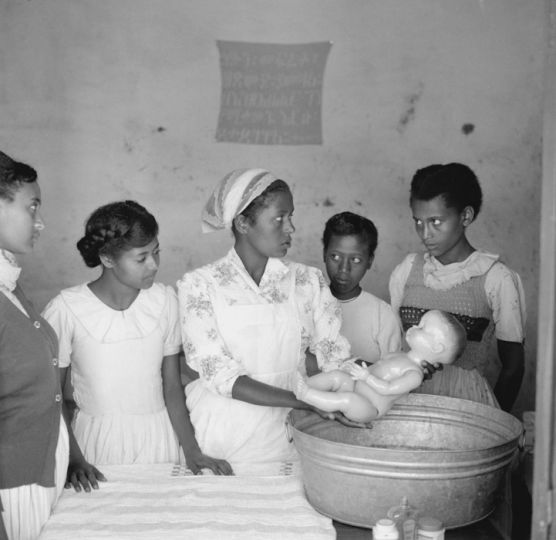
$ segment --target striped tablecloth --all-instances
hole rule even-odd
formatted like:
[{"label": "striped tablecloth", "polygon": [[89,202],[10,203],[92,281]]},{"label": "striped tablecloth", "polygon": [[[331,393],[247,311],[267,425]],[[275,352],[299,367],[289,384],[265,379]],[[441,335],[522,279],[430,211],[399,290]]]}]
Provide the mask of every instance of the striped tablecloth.
[{"label": "striped tablecloth", "polygon": [[241,471],[236,470],[236,476],[226,477],[209,475],[195,476],[183,468],[169,464],[146,465],[106,466],[101,469],[109,481],[90,493],[76,493],[72,490],[65,490],[51,518],[44,528],[39,540],[142,539],[190,539],[199,540],[238,539],[321,540],[335,538],[335,530],[330,519],[316,512],[306,500],[301,480],[294,464],[282,463]]}]

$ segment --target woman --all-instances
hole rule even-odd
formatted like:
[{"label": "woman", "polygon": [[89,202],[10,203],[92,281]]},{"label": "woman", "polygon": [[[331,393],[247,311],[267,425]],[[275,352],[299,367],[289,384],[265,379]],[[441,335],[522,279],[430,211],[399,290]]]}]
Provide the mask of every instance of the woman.
[{"label": "woman", "polygon": [[331,294],[320,270],[283,259],[289,249],[295,229],[292,222],[294,208],[292,194],[287,184],[264,169],[234,170],[224,177],[207,202],[203,215],[203,231],[208,232],[230,228],[235,240],[233,248],[222,259],[186,274],[177,284],[185,355],[189,366],[199,372],[200,378],[186,386],[187,404],[198,441],[203,452],[231,463],[277,461],[294,458],[296,452],[287,440],[283,424],[290,408],[309,409],[313,408],[295,398],[292,389],[294,376],[299,369],[304,374],[307,351],[315,355],[320,369],[327,370],[337,368],[350,356],[350,344],[339,333],[341,325],[339,305]]},{"label": "woman", "polygon": [[[482,190],[476,174],[464,164],[450,163],[445,165],[435,164],[418,170],[412,178],[410,194],[410,205],[416,231],[425,247],[425,253],[409,254],[394,270],[390,279],[390,292],[392,307],[399,313],[404,329],[418,323],[423,313],[430,309],[441,309],[452,313],[466,327],[468,344],[461,358],[421,388],[422,392],[445,395],[478,401],[510,411],[518,394],[524,371],[524,342],[526,315],[523,289],[519,275],[501,262],[499,256],[476,248],[467,239],[467,229],[476,219],[482,206]],[[493,396],[489,384],[495,389]]]},{"label": "woman", "polygon": [[76,244],[86,266],[100,269],[100,275],[93,281],[65,289],[46,306],[44,316],[57,332],[60,346],[59,364],[63,383],[71,364],[75,400],[78,407],[73,423],[73,431],[86,459],[98,465],[177,462],[184,457],[188,466],[195,474],[206,468],[217,474],[228,474],[232,472],[228,464],[203,455],[198,448],[186,408],[180,377],[178,356],[181,349],[181,342],[176,294],[171,287],[155,282],[160,260],[157,220],[147,209],[134,201],[127,200],[110,203],[97,208],[87,220],[84,236]]},{"label": "woman", "polygon": [[[41,194],[36,171],[28,165],[13,160],[0,151],[0,539],[31,540],[37,538],[64,486],[67,473],[77,490],[98,488],[97,479],[103,479],[102,475],[85,461],[61,417],[62,409],[62,396],[57,363],[58,345],[54,331],[40,315],[26,297],[17,282],[21,270],[15,257],[31,252],[44,226],[40,213]],[[71,445],[71,458],[68,470],[68,454]]]}]

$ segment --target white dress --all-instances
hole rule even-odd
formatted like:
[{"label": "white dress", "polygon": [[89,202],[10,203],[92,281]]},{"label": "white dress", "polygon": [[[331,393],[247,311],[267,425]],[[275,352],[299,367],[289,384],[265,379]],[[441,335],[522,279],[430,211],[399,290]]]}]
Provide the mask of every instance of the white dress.
[{"label": "white dress", "polygon": [[86,459],[96,465],[111,464],[151,463],[177,461],[180,457],[179,445],[168,415],[163,396],[161,369],[163,357],[180,352],[181,344],[176,293],[171,287],[156,283],[151,288],[141,291],[131,306],[127,310],[117,311],[107,306],[84,284],[64,290],[47,305],[43,315],[55,329],[60,343],[59,362],[61,368],[71,366],[71,380],[78,409],[73,420],[73,430]]}]

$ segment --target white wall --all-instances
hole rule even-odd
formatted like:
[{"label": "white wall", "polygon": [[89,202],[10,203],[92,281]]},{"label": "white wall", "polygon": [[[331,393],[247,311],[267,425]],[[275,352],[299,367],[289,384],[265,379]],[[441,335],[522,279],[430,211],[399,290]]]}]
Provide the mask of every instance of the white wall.
[{"label": "white wall", "polygon": [[[201,236],[198,216],[211,188],[229,169],[263,165],[291,183],[295,194],[297,234],[290,256],[312,264],[321,265],[320,235],[324,221],[334,213],[349,209],[374,219],[380,234],[376,262],[363,284],[386,299],[388,274],[407,251],[420,248],[408,211],[409,179],[416,168],[435,162],[463,161],[476,170],[485,191],[484,210],[470,230],[472,244],[501,253],[508,264],[522,274],[529,307],[526,378],[518,408],[533,408],[537,313],[541,112],[544,0],[254,0],[0,0],[0,149],[38,168],[47,227],[34,254],[27,258],[24,277],[28,292],[40,308],[60,289],[97,275],[84,267],[74,246],[86,217],[99,204],[130,197],[146,205],[160,220],[163,264],[158,277],[172,284],[183,272],[223,254],[230,244],[229,235]],[[258,146],[214,142],[220,98],[220,76],[216,40],[282,43],[333,42],[325,73],[322,146]],[[465,135],[462,125],[471,123],[475,130]]]}]

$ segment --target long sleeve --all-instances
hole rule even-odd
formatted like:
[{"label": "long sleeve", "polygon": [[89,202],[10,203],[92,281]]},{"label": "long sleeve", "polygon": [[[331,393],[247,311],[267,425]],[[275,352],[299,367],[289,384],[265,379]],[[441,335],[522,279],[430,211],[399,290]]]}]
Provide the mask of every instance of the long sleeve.
[{"label": "long sleeve", "polygon": [[219,331],[215,315],[214,294],[207,279],[198,270],[190,273],[186,273],[177,285],[182,339],[186,361],[192,368],[198,371],[205,385],[215,392],[231,398],[231,389],[238,376],[248,374],[240,359],[233,358],[224,341]]},{"label": "long sleeve", "polygon": [[296,280],[304,290],[299,292],[300,296],[307,298],[304,310],[310,312],[312,316],[312,331],[309,341],[309,350],[316,355],[318,364],[323,371],[327,371],[338,368],[343,362],[351,357],[351,348],[349,342],[340,332],[342,320],[341,315],[341,307],[337,299],[332,295],[321,271],[315,268],[299,266]]}]

